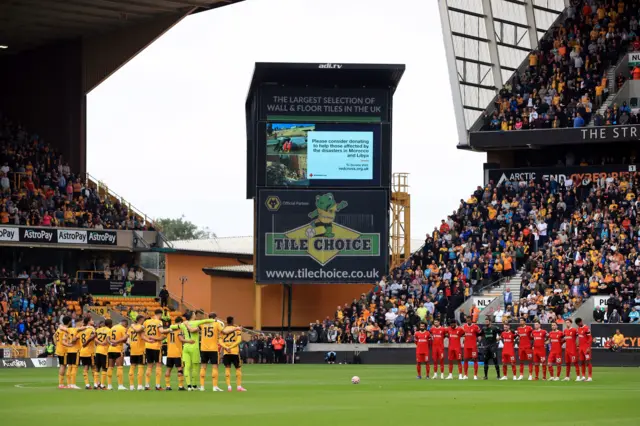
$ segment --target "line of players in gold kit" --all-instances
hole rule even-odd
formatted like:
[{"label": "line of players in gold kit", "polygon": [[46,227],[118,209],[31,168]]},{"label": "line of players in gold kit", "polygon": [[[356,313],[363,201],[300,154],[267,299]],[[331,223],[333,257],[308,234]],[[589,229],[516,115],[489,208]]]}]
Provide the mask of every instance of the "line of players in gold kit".
[{"label": "line of players in gold kit", "polygon": [[[222,391],[218,386],[218,364],[220,360],[224,363],[227,388],[231,392],[231,366],[235,367],[237,391],[246,391],[242,386],[242,367],[239,353],[242,328],[233,325],[233,317],[227,317],[227,325],[217,319],[215,313],[210,313],[208,319],[191,321],[195,313],[189,312],[184,314],[185,319],[177,317],[173,326],[165,326],[161,319],[162,311],[157,309],[151,317],[137,316],[136,321],[130,325],[126,318],[116,325],[109,319],[100,322],[97,328],[90,316],[84,317],[81,323],[73,327],[71,317],[64,317],[54,336],[56,345],[55,352],[59,362],[58,385],[59,389],[82,389],[76,385],[78,367],[82,366],[85,389],[113,390],[112,381],[113,371],[116,370],[118,390],[128,390],[124,385],[124,344],[128,342],[130,353],[129,390],[150,390],[152,373],[155,366],[155,390],[162,390],[162,346],[165,339],[167,347],[164,380],[166,390],[171,390],[171,373],[176,369],[180,391],[204,390],[207,365],[212,364],[211,376],[214,391]],[[89,371],[93,372],[93,387],[90,382]],[[199,369],[200,387],[196,384]],[[219,352],[224,352],[224,358],[219,357]],[[137,389],[135,383],[137,377]]]}]

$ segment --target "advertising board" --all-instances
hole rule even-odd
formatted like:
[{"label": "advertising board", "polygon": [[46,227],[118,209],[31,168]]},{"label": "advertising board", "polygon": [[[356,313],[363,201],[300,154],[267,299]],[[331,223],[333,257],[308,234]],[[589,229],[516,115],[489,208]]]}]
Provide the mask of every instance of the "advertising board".
[{"label": "advertising board", "polygon": [[378,281],[388,272],[388,222],[389,196],[387,190],[276,190],[260,189],[257,202],[256,267],[256,282],[262,283],[373,283]]}]

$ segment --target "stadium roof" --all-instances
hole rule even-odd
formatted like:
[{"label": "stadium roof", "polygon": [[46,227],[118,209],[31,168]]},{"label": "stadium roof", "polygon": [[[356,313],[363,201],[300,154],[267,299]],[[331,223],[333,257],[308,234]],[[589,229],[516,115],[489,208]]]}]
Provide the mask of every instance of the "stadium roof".
[{"label": "stadium roof", "polygon": [[189,240],[171,241],[170,243],[173,249],[179,251],[196,252],[216,254],[245,255],[253,255],[253,250],[254,240],[252,236],[246,236],[244,237],[227,237],[196,240]]},{"label": "stadium roof", "polygon": [[106,33],[164,16],[183,16],[187,13],[194,13],[236,3],[243,0],[61,0],[8,0],[0,2],[0,45],[9,47],[0,51],[4,54],[10,54],[69,39]]},{"label": "stadium roof", "polygon": [[240,278],[249,278],[253,277],[254,264],[249,264],[247,265],[243,265],[221,266],[217,267],[203,268],[203,272],[208,275],[215,276],[237,277]]},{"label": "stadium roof", "polygon": [[498,92],[520,66],[531,51],[537,48],[538,42],[560,17],[565,8],[569,4],[569,0],[438,0],[447,60],[460,144],[467,145],[467,133],[474,125],[485,109],[492,104]]}]

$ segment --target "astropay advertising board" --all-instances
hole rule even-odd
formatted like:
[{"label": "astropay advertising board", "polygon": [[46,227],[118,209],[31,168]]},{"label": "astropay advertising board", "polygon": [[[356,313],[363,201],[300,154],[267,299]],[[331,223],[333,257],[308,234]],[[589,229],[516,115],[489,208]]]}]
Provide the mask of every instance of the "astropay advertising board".
[{"label": "astropay advertising board", "polygon": [[388,192],[384,190],[280,190],[260,189],[257,200],[256,281],[263,284],[275,283],[304,284],[319,283],[375,283],[388,273]]},{"label": "astropay advertising board", "polygon": [[0,242],[50,244],[94,245],[108,245],[113,246],[117,245],[117,231],[99,230],[63,229],[0,226]]}]

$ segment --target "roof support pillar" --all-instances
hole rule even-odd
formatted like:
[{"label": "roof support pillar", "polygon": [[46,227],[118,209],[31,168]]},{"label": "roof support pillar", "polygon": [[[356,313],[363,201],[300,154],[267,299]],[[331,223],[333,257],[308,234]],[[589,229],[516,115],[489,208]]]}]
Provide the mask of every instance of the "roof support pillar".
[{"label": "roof support pillar", "polygon": [[[538,50],[538,40],[537,29],[535,19],[533,0],[524,0],[525,4],[525,14],[528,27],[529,25],[528,34],[532,50]],[[565,4],[568,2],[565,0]]]},{"label": "roof support pillar", "polygon": [[482,0],[483,12],[485,16],[484,21],[486,30],[487,38],[489,41],[488,45],[490,61],[492,63],[491,70],[493,76],[494,84],[498,91],[503,88],[503,79],[501,73],[499,56],[496,39],[495,29],[493,23],[493,15],[490,0]]}]

